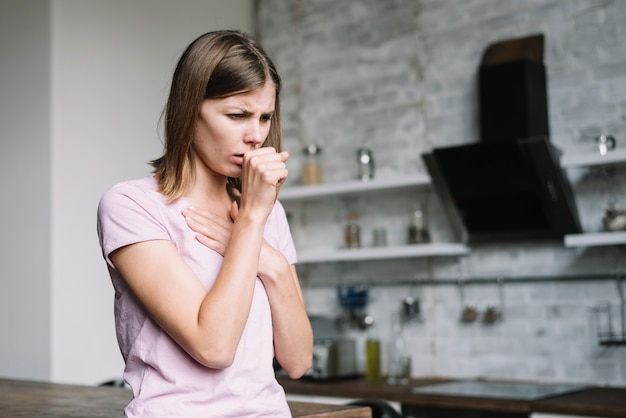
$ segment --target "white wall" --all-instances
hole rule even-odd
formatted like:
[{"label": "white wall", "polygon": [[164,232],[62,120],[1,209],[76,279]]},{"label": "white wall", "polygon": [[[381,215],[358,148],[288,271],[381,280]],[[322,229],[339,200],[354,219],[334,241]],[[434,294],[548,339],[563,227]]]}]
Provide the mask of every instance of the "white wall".
[{"label": "white wall", "polygon": [[95,224],[95,212],[99,196],[116,181],[149,175],[148,160],[159,156],[161,149],[157,125],[167,94],[170,77],[180,53],[191,40],[208,30],[233,27],[252,31],[252,8],[250,0],[224,2],[149,0],[84,1],[54,0],[52,14],[53,59],[52,145],[52,373],[51,380],[92,383],[103,379],[122,376],[122,363],[114,336],[112,309],[112,288],[97,243]]},{"label": "white wall", "polygon": [[0,82],[2,189],[5,195],[1,216],[4,235],[1,254],[3,276],[0,297],[0,376],[32,378],[61,382],[93,384],[121,376],[123,364],[115,339],[112,304],[113,290],[99,249],[96,232],[96,208],[100,195],[116,181],[149,175],[148,160],[159,156],[161,149],[158,121],[167,96],[171,74],[182,49],[197,36],[212,29],[233,28],[253,32],[252,0],[222,1],[114,0],[41,0],[38,5],[18,6],[0,4],[1,52]]},{"label": "white wall", "polygon": [[45,377],[50,367],[49,278],[50,266],[50,124],[50,86],[48,64],[50,55],[49,38],[49,5],[47,0],[27,2],[0,2],[0,188],[2,195],[0,210],[0,349],[0,376],[18,376],[26,378]]}]

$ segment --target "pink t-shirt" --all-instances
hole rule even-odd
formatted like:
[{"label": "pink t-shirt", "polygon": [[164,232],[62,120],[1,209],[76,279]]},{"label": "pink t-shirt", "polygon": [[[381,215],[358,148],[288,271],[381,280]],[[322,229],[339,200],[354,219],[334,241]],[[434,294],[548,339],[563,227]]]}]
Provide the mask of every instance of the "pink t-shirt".
[{"label": "pink t-shirt", "polygon": [[[115,291],[114,310],[118,343],[126,365],[123,376],[132,389],[134,396],[125,409],[125,417],[291,417],[283,389],[276,380],[273,367],[274,356],[271,313],[267,295],[262,282],[257,278],[250,314],[231,367],[220,369],[209,368],[195,361],[148,316],[108,258],[110,252],[130,244],[150,240],[163,239],[171,241],[208,291],[212,287],[223,260],[222,256],[197,241],[194,233],[187,225],[180,211],[191,205],[184,197],[168,205],[164,196],[157,191],[157,184],[153,176],[117,184],[102,196],[98,209],[98,232],[102,249]],[[264,235],[269,244],[283,253],[291,264],[296,262],[295,249],[283,207],[277,202],[267,221]]]}]

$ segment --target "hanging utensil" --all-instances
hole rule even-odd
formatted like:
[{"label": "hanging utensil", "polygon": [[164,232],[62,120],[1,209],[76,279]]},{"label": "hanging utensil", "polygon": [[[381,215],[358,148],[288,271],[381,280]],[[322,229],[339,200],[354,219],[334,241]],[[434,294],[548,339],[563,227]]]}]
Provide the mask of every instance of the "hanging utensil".
[{"label": "hanging utensil", "polygon": [[503,285],[503,280],[500,276],[497,280],[499,303],[498,307],[493,305],[488,306],[483,315],[483,322],[490,324],[492,324],[502,319],[503,315],[504,306]]}]

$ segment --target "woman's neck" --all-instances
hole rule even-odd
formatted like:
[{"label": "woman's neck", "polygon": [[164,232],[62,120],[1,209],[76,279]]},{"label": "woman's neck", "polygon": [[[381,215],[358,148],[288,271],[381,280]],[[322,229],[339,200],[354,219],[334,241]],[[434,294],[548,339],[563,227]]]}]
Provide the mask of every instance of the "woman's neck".
[{"label": "woman's neck", "polygon": [[232,200],[227,190],[227,178],[222,176],[214,176],[198,175],[195,180],[189,191],[185,196],[193,205],[201,209],[213,211],[216,213],[229,213],[230,209],[230,205]]}]

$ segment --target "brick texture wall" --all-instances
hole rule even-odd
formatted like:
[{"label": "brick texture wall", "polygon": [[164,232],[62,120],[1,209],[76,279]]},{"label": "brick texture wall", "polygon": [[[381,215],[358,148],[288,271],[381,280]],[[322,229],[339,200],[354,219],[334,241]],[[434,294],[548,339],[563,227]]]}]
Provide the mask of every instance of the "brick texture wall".
[{"label": "brick texture wall", "polygon": [[[276,63],[284,81],[282,100],[285,148],[291,152],[289,186],[300,182],[303,146],[311,142],[321,145],[325,182],[353,179],[356,174],[355,150],[362,145],[373,149],[378,176],[397,176],[425,171],[420,154],[435,147],[479,141],[477,75],[482,53],[492,42],[539,33],[544,33],[551,141],[565,152],[594,152],[594,137],[603,132],[614,135],[620,148],[626,145],[626,2],[593,0],[477,0],[467,1],[425,0],[257,0],[257,34]],[[413,374],[458,377],[490,377],[626,385],[626,347],[598,346],[591,308],[606,300],[618,307],[617,284],[605,276],[626,272],[625,246],[570,249],[555,241],[473,246],[467,257],[358,262],[299,266],[310,312],[339,314],[334,285],[349,282],[371,282],[370,311],[381,325],[381,338],[389,340],[388,323],[403,297],[414,293],[422,302],[423,320],[404,331],[413,348]],[[386,227],[390,244],[403,242],[412,206],[419,201],[427,210],[430,232],[435,240],[448,241],[454,239],[435,193],[426,189],[408,193],[384,193],[375,196],[323,200],[306,205],[288,204],[294,236],[299,247],[341,245],[343,225],[348,212],[358,211],[365,243],[370,241],[372,228]],[[597,231],[610,196],[626,206],[626,170],[623,165],[616,169],[611,183],[600,170],[569,170],[584,230]],[[501,303],[494,277],[503,277],[504,317],[497,324],[462,324],[459,320],[462,302],[471,302],[481,309]],[[507,282],[506,278],[603,273],[596,280],[574,281]],[[465,286],[465,301],[453,279],[486,278],[486,283]],[[355,338],[363,338],[362,332],[353,331]]]}]

